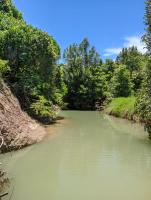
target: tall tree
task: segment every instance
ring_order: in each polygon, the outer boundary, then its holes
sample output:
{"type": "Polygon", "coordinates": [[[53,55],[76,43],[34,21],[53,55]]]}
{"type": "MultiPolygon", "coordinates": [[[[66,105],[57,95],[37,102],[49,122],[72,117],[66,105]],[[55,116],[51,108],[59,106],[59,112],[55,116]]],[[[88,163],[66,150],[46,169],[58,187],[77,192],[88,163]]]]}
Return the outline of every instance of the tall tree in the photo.
{"type": "Polygon", "coordinates": [[[144,42],[146,43],[148,52],[148,54],[151,58],[151,0],[147,0],[146,3],[146,7],[145,20],[146,30],[146,34],[144,36],[144,42]]]}
{"type": "Polygon", "coordinates": [[[72,67],[79,67],[77,66],[84,67],[95,66],[99,65],[101,61],[100,58],[100,57],[96,50],[94,46],[91,47],[87,38],[84,38],[82,42],[78,45],[79,44],[73,44],[68,47],[64,52],[63,56],[68,66],[72,67]]]}
{"type": "Polygon", "coordinates": [[[147,56],[142,54],[142,53],[138,51],[137,47],[133,46],[134,47],[127,48],[123,48],[119,55],[117,57],[116,61],[118,64],[122,64],[126,66],[126,67],[129,71],[130,72],[130,76],[133,87],[134,92],[137,92],[141,87],[142,82],[143,78],[143,73],[145,66],[147,62],[147,56]]]}
{"type": "Polygon", "coordinates": [[[104,97],[104,88],[105,86],[100,65],[101,61],[95,47],[91,46],[88,40],[86,38],[79,44],[75,44],[71,45],[65,50],[64,54],[64,58],[66,62],[65,66],[66,70],[66,83],[68,88],[68,92],[65,99],[68,103],[68,107],[74,109],[94,109],[96,104],[97,103],[101,101],[104,97]]]}
{"type": "Polygon", "coordinates": [[[138,97],[136,106],[137,110],[138,113],[141,119],[146,123],[146,127],[151,137],[151,0],[147,0],[146,5],[145,23],[146,25],[146,33],[144,37],[144,41],[146,42],[149,58],[147,66],[146,65],[145,76],[143,86],[139,96],[138,97]]]}

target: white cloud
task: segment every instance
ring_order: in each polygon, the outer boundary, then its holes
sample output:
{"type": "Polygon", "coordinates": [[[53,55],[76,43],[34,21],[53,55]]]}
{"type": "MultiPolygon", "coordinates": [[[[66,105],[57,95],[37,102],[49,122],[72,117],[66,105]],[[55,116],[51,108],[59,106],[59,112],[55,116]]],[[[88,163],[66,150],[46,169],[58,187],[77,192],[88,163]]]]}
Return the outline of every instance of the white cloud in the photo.
{"type": "Polygon", "coordinates": [[[105,49],[104,54],[103,56],[106,57],[114,56],[118,55],[121,52],[122,48],[126,47],[128,48],[134,46],[136,46],[141,53],[145,53],[146,51],[145,45],[142,41],[140,36],[129,36],[131,37],[126,37],[124,40],[124,42],[122,46],[123,47],[113,48],[109,48],[105,49]]]}
{"type": "Polygon", "coordinates": [[[141,37],[137,36],[133,36],[131,37],[126,37],[125,40],[127,42],[124,43],[124,47],[129,47],[136,46],[141,53],[145,53],[146,52],[145,43],[142,42],[141,37]]]}
{"type": "Polygon", "coordinates": [[[109,48],[105,49],[105,51],[104,56],[106,57],[114,55],[117,55],[121,52],[122,48],[109,48]]]}

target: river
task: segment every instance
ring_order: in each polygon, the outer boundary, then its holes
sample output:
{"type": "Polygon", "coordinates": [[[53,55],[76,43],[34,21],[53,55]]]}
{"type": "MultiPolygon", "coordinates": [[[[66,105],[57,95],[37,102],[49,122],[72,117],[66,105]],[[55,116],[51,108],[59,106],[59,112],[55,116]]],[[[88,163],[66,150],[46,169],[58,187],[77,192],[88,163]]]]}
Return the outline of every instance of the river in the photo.
{"type": "Polygon", "coordinates": [[[147,134],[143,131],[143,127],[137,124],[132,123],[126,120],[113,118],[98,112],[66,111],[61,115],[65,116],[65,120],[59,122],[55,125],[47,128],[49,136],[42,142],[14,153],[10,153],[0,156],[1,160],[11,179],[11,186],[8,197],[3,200],[9,200],[11,195],[11,200],[151,200],[151,143],[148,139],[147,134]]]}

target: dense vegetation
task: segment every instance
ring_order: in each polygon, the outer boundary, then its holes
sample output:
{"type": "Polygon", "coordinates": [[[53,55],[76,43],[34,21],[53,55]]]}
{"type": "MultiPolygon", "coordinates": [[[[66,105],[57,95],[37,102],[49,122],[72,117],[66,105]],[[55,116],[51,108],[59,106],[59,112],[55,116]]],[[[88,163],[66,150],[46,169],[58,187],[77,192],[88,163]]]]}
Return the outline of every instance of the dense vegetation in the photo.
{"type": "Polygon", "coordinates": [[[66,86],[67,84],[68,91],[64,98],[65,100],[68,104],[68,108],[73,109],[95,109],[95,106],[98,101],[99,103],[103,101],[105,96],[104,92],[105,90],[104,80],[104,76],[102,76],[102,70],[100,66],[102,62],[99,57],[99,55],[96,51],[94,47],[91,47],[88,40],[84,39],[79,45],[77,44],[70,45],[65,51],[64,54],[64,58],[66,63],[64,67],[66,72],[65,80],[66,86]]]}
{"type": "Polygon", "coordinates": [[[145,67],[147,63],[148,57],[139,52],[136,47],[124,48],[115,61],[108,59],[103,63],[99,58],[99,56],[94,47],[89,48],[89,43],[87,39],[84,39],[79,45],[75,44],[68,47],[65,51],[64,56],[66,63],[64,66],[65,74],[65,82],[67,86],[68,90],[67,94],[65,96],[65,100],[68,104],[68,107],[73,109],[95,109],[98,105],[102,105],[102,103],[107,102],[114,98],[121,97],[127,97],[137,95],[142,86],[143,80],[143,76],[145,72],[145,67]]]}
{"type": "Polygon", "coordinates": [[[55,85],[56,66],[56,62],[60,55],[60,49],[56,42],[52,37],[45,33],[33,27],[26,24],[22,18],[20,13],[15,9],[10,0],[6,0],[1,2],[0,11],[0,58],[8,61],[10,68],[5,77],[6,80],[11,87],[13,91],[17,96],[21,102],[22,108],[26,110],[33,116],[40,119],[51,119],[55,117],[56,106],[60,101],[60,97],[57,96],[57,89],[55,85]]]}
{"type": "Polygon", "coordinates": [[[146,34],[144,37],[144,42],[146,43],[148,52],[148,60],[144,75],[144,77],[142,87],[138,96],[136,107],[137,112],[140,118],[140,119],[144,121],[146,125],[146,129],[147,129],[151,138],[151,38],[150,40],[151,36],[151,0],[147,0],[146,5],[146,13],[145,17],[146,21],[146,34]]]}
{"type": "Polygon", "coordinates": [[[118,56],[115,61],[108,59],[103,62],[100,58],[100,56],[93,45],[92,47],[86,37],[80,44],[71,44],[63,53],[64,63],[59,65],[57,62],[60,57],[60,48],[54,39],[46,33],[38,29],[28,25],[23,19],[22,14],[15,8],[10,0],[2,0],[0,7],[0,77],[4,78],[20,101],[22,108],[35,118],[48,122],[56,117],[56,113],[59,107],[65,107],[69,109],[94,110],[109,104],[108,110],[118,116],[132,119],[133,115],[137,115],[141,121],[145,122],[148,131],[151,132],[151,75],[151,43],[150,39],[151,35],[151,0],[148,0],[146,6],[146,23],[147,27],[144,39],[147,45],[148,53],[145,55],[138,51],[137,47],[124,48],[118,56]],[[115,108],[116,113],[112,112],[112,108],[115,108]]]}

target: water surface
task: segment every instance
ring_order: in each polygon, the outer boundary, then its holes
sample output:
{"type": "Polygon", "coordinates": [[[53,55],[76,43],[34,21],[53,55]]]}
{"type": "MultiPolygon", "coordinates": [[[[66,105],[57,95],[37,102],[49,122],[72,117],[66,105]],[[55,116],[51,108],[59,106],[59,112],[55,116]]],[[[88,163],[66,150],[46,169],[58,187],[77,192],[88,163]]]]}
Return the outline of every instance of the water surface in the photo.
{"type": "Polygon", "coordinates": [[[48,127],[47,130],[51,135],[41,143],[14,153],[4,155],[0,156],[4,166],[8,171],[11,178],[12,187],[10,189],[11,200],[151,200],[151,144],[146,134],[141,126],[125,120],[117,119],[104,115],[98,112],[67,111],[62,114],[66,117],[66,120],[52,127],[53,126],[48,127]]]}

